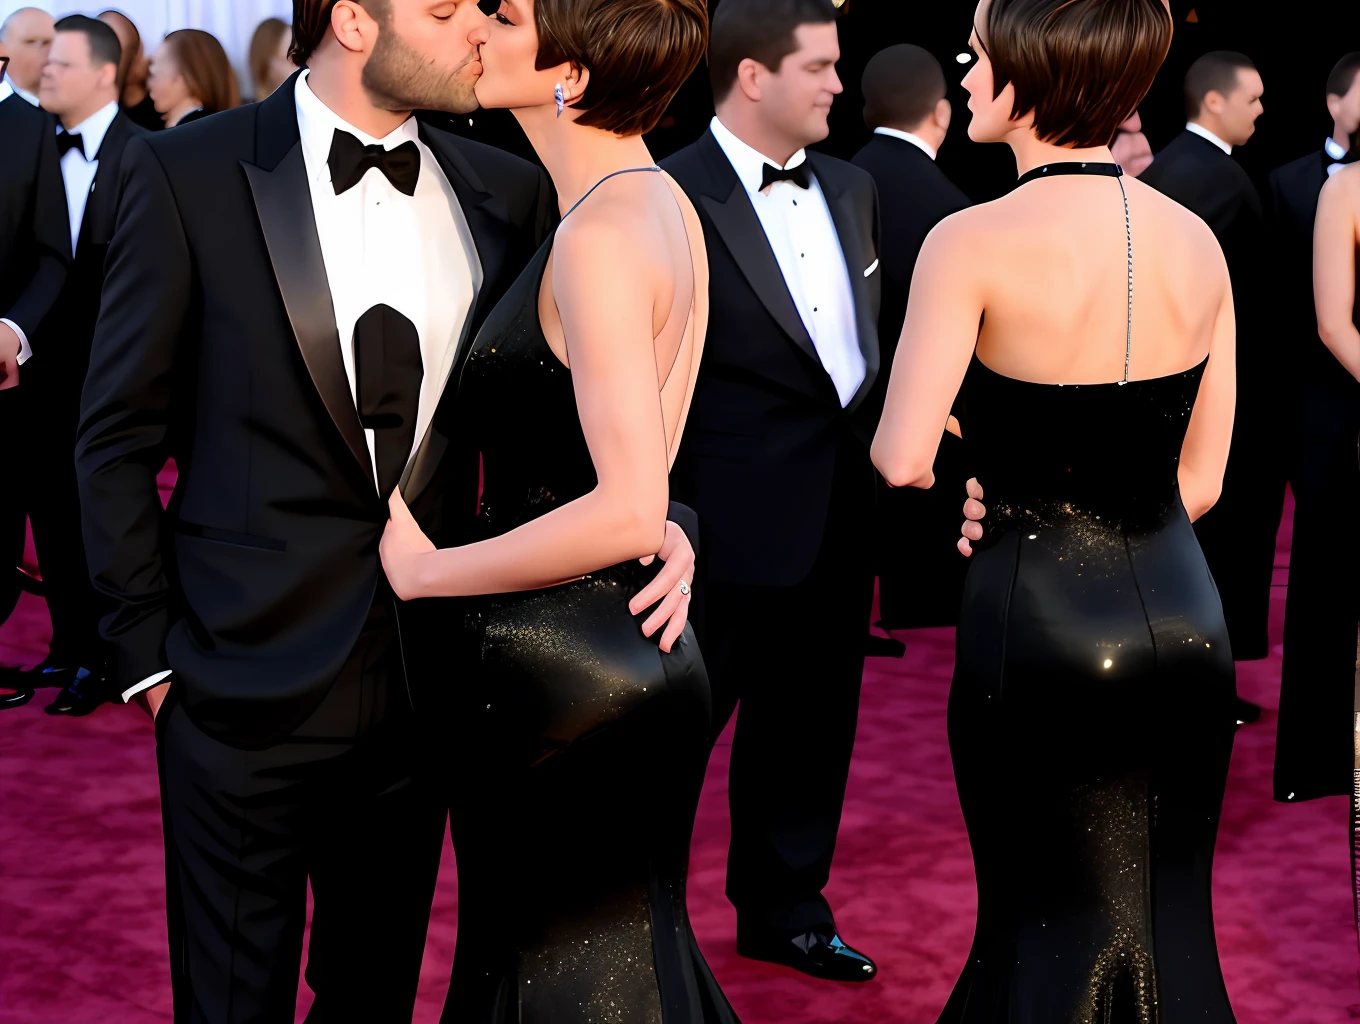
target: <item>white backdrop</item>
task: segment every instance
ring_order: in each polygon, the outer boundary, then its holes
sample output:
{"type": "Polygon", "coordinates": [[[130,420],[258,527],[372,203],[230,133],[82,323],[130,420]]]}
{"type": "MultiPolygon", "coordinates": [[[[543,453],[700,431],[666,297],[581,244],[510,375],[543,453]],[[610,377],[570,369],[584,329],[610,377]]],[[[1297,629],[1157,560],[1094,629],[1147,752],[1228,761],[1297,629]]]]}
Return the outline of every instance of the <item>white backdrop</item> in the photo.
{"type": "Polygon", "coordinates": [[[93,14],[110,7],[123,11],[137,24],[149,53],[167,32],[181,28],[198,28],[214,33],[222,43],[236,67],[243,89],[248,91],[250,79],[246,69],[249,42],[258,23],[266,17],[275,16],[291,21],[292,0],[112,0],[105,2],[96,0],[93,7],[69,0],[0,0],[0,20],[19,7],[31,6],[45,9],[57,16],[73,13],[93,14]]]}

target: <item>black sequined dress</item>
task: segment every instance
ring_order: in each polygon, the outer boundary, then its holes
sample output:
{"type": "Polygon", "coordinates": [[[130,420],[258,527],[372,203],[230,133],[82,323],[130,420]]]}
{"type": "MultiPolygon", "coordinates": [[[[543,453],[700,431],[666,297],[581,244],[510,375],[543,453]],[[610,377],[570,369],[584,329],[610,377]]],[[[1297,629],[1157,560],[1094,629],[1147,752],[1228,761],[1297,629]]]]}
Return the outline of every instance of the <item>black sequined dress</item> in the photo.
{"type": "MultiPolygon", "coordinates": [[[[460,601],[450,623],[449,650],[459,652],[449,679],[412,681],[415,710],[453,724],[441,755],[459,783],[452,817],[459,878],[458,944],[444,1019],[449,1024],[737,1024],[695,941],[686,914],[685,886],[691,829],[709,753],[710,685],[691,630],[668,656],[643,634],[627,603],[657,570],[629,562],[544,590],[460,601]]],[[[597,481],[577,412],[571,373],[552,353],[538,320],[538,294],[551,247],[550,238],[491,314],[476,339],[459,381],[456,430],[475,440],[482,453],[485,479],[477,532],[484,538],[505,533],[591,491],[597,481]]]]}
{"type": "Polygon", "coordinates": [[[990,510],[967,577],[948,715],[953,766],[975,861],[979,906],[975,942],[940,1024],[1232,1024],[1234,1019],[1218,962],[1211,905],[1211,863],[1233,739],[1234,670],[1220,600],[1178,492],[1178,459],[1205,365],[1157,379],[1079,386],[1030,383],[999,375],[974,357],[961,390],[960,423],[990,510]]]}

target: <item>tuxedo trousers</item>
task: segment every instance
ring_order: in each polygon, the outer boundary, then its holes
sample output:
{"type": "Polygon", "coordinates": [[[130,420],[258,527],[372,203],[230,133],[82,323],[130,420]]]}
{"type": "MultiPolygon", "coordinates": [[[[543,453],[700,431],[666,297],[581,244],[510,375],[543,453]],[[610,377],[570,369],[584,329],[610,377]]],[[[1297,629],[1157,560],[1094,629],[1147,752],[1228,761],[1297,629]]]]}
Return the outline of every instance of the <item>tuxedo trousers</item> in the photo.
{"type": "MultiPolygon", "coordinates": [[[[22,562],[26,537],[27,506],[24,497],[22,456],[9,465],[3,485],[0,489],[0,623],[6,621],[14,609],[20,594],[19,578],[15,568],[22,562]]],[[[0,436],[11,438],[11,450],[25,443],[25,426],[20,404],[22,397],[18,388],[0,391],[0,436]]]]}
{"type": "Polygon", "coordinates": [[[175,698],[174,682],[157,721],[167,868],[167,898],[176,1024],[292,1023],[294,1016],[310,881],[314,907],[305,979],[315,994],[309,1023],[411,1020],[445,828],[446,809],[413,767],[412,723],[390,609],[377,605],[330,691],[316,711],[285,740],[260,751],[235,748],[202,732],[175,698]]]}
{"type": "Polygon", "coordinates": [[[731,829],[726,894],[738,912],[738,928],[794,933],[835,922],[821,891],[829,879],[855,738],[864,660],[864,638],[872,605],[873,573],[868,543],[873,533],[872,475],[861,451],[838,473],[823,541],[810,574],[797,585],[780,587],[701,580],[696,628],[713,690],[713,739],[722,733],[738,705],[729,772],[731,829]]]}

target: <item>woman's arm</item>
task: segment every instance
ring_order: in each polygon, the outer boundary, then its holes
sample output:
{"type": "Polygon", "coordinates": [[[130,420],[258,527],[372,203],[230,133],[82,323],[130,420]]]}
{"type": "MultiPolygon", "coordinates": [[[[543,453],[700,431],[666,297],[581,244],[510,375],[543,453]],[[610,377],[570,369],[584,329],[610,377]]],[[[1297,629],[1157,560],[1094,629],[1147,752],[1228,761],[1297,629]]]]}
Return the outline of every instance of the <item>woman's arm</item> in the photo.
{"type": "Polygon", "coordinates": [[[1314,231],[1314,293],[1319,335],[1330,351],[1352,376],[1360,380],[1360,332],[1354,322],[1356,294],[1356,248],[1360,241],[1360,168],[1347,168],[1333,176],[1324,186],[1320,195],[1314,231]]]}
{"type": "Polygon", "coordinates": [[[1178,475],[1182,501],[1190,520],[1195,521],[1216,503],[1220,495],[1232,437],[1236,394],[1236,328],[1231,286],[1226,265],[1215,243],[1212,251],[1218,255],[1214,272],[1221,299],[1211,335],[1209,356],[1182,449],[1178,475]]]}
{"type": "Polygon", "coordinates": [[[946,218],[928,235],[916,264],[905,321],[891,373],[885,407],[871,450],[872,460],[890,486],[928,488],[934,484],[933,463],[957,393],[965,375],[975,346],[983,307],[980,273],[976,270],[976,260],[968,257],[971,241],[966,212],[946,218]]]}
{"type": "Polygon", "coordinates": [[[661,273],[656,260],[614,204],[580,210],[554,241],[552,287],[567,343],[579,416],[598,480],[595,490],[503,535],[466,546],[441,550],[409,545],[413,523],[397,496],[393,500],[393,524],[384,538],[384,564],[396,594],[404,599],[514,592],[550,586],[628,560],[655,554],[662,545],[668,504],[668,469],[653,336],[654,305],[661,273]]]}

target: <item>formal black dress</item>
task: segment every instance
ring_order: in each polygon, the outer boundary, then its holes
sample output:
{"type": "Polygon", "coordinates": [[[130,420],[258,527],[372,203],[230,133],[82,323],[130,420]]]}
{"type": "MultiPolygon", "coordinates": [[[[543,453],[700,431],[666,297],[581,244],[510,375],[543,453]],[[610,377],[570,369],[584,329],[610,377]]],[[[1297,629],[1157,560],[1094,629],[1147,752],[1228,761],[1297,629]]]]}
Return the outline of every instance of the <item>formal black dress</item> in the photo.
{"type": "Polygon", "coordinates": [[[939,1021],[945,1024],[1229,1024],[1233,1019],[1217,958],[1211,907],[1210,868],[1233,736],[1234,671],[1220,599],[1178,492],[1177,463],[1205,364],[1158,379],[1078,386],[1031,383],[1000,376],[974,357],[960,393],[963,435],[987,489],[988,516],[966,580],[947,723],[955,775],[975,861],[979,902],[977,931],[967,965],[939,1021]]]}
{"type": "MultiPolygon", "coordinates": [[[[632,560],[553,588],[459,601],[448,625],[453,671],[441,679],[412,680],[416,713],[448,724],[452,741],[442,746],[443,768],[457,778],[453,823],[460,882],[459,939],[444,1021],[462,1024],[732,1023],[736,1020],[703,959],[688,924],[685,895],[689,840],[709,749],[710,705],[708,677],[690,628],[669,655],[643,635],[627,604],[655,570],[632,560]]],[[[456,430],[481,448],[485,475],[478,531],[483,538],[503,534],[591,491],[597,481],[576,408],[571,372],[553,355],[538,320],[538,294],[553,240],[549,239],[491,314],[471,349],[459,383],[456,430]]]]}

